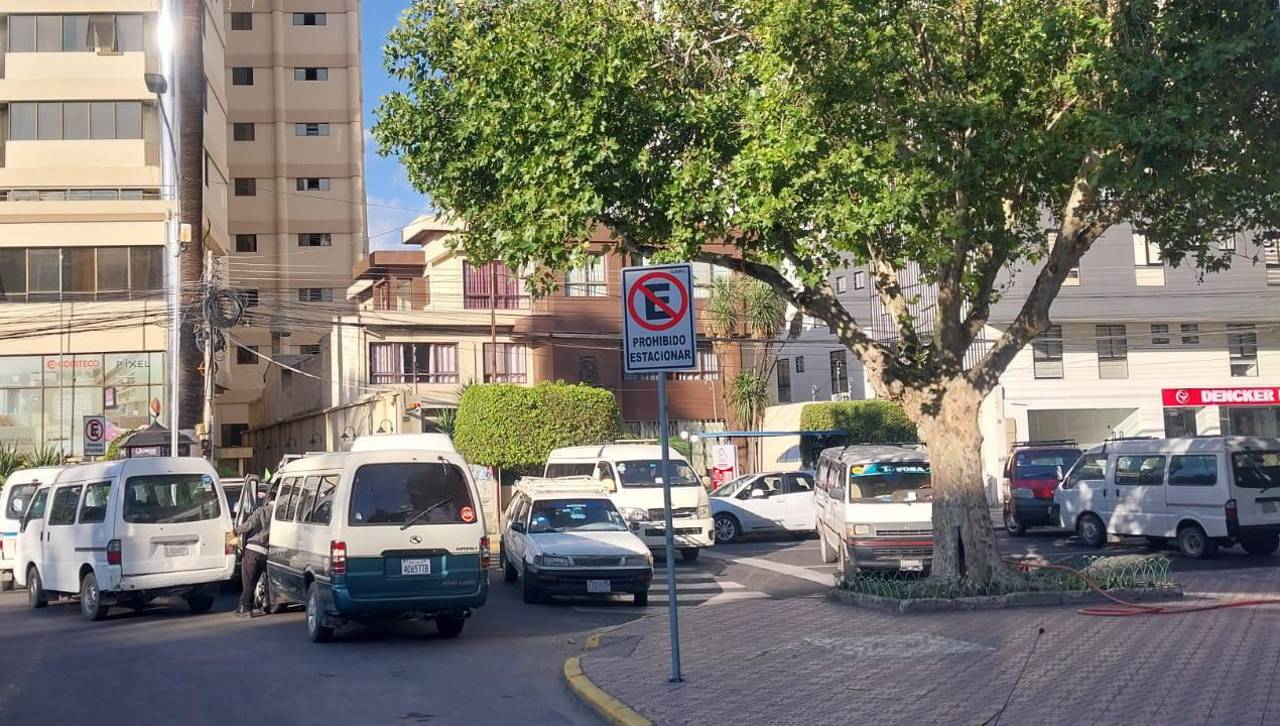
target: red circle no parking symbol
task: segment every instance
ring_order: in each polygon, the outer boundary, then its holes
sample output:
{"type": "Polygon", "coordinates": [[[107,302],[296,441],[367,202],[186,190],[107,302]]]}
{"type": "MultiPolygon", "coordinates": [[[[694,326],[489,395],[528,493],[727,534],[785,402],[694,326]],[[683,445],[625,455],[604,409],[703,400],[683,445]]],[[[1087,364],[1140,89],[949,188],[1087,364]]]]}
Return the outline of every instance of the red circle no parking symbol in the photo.
{"type": "Polygon", "coordinates": [[[649,331],[660,332],[674,327],[682,321],[689,307],[689,296],[688,291],[678,278],[666,272],[655,271],[638,278],[627,293],[627,304],[628,314],[636,324],[649,331]],[[655,280],[666,282],[679,296],[679,305],[672,305],[670,300],[658,296],[657,286],[651,288],[648,283],[655,280]],[[651,322],[649,315],[650,308],[663,316],[659,321],[651,322]],[[644,309],[638,309],[637,303],[643,297],[644,309]]]}

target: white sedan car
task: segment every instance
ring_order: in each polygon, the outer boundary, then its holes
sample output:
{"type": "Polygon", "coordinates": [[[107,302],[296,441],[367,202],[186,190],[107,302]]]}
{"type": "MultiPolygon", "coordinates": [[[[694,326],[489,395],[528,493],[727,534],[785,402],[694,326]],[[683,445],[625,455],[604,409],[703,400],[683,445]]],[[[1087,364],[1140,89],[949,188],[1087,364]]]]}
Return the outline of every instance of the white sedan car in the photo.
{"type": "Polygon", "coordinates": [[[714,521],[715,540],[719,544],[733,542],[744,534],[764,532],[812,533],[817,530],[814,506],[814,476],[808,472],[767,472],[740,476],[710,493],[710,506],[714,521]]]}

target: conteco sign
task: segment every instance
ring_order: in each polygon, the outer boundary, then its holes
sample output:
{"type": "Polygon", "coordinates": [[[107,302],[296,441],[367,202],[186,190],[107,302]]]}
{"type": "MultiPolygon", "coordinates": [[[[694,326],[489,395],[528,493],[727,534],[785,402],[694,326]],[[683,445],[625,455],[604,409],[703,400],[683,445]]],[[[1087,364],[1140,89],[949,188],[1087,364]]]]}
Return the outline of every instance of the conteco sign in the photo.
{"type": "Polygon", "coordinates": [[[623,291],[622,309],[624,346],[624,371],[628,373],[696,369],[697,363],[692,286],[692,270],[689,264],[668,265],[625,268],[622,273],[623,291]]]}
{"type": "Polygon", "coordinates": [[[1162,389],[1162,399],[1164,407],[1204,406],[1209,405],[1254,406],[1280,406],[1280,387],[1262,387],[1185,388],[1170,388],[1162,389]]]}

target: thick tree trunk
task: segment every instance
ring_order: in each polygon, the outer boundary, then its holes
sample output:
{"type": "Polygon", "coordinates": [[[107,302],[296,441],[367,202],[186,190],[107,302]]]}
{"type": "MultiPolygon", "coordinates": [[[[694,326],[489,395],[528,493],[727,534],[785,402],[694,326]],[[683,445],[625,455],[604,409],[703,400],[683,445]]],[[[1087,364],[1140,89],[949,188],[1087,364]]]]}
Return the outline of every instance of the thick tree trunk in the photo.
{"type": "Polygon", "coordinates": [[[984,396],[966,381],[953,379],[935,395],[926,395],[914,404],[908,403],[907,412],[916,422],[923,442],[927,445],[932,467],[934,545],[933,576],[942,578],[961,577],[981,582],[989,582],[997,577],[1002,569],[983,484],[981,452],[982,438],[979,426],[979,410],[984,396]]]}

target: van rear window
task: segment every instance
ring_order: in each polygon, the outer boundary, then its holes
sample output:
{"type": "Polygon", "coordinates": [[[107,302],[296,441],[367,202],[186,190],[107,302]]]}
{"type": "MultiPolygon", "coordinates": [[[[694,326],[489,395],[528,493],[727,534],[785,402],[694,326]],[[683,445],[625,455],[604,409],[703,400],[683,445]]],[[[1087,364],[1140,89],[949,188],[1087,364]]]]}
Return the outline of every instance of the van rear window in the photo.
{"type": "Polygon", "coordinates": [[[355,472],[352,488],[349,525],[418,525],[471,523],[479,520],[466,477],[460,468],[446,462],[431,463],[394,463],[361,465],[355,472]]]}
{"type": "Polygon", "coordinates": [[[199,474],[161,474],[129,477],[125,485],[123,512],[123,520],[128,523],[151,524],[167,524],[203,521],[218,518],[221,514],[220,498],[211,476],[199,474]]]}
{"type": "Polygon", "coordinates": [[[21,518],[37,487],[35,484],[16,484],[10,487],[5,507],[5,518],[15,520],[21,518]]]}

